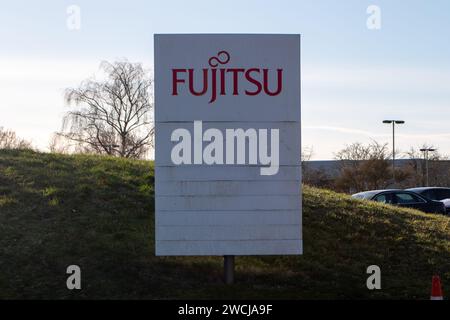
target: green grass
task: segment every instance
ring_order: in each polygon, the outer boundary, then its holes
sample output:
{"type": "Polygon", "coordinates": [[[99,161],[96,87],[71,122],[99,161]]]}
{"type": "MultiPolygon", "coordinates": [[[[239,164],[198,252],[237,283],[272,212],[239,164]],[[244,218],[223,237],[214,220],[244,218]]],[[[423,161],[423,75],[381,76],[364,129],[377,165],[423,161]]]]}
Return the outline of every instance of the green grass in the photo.
{"type": "Polygon", "coordinates": [[[293,298],[297,299],[332,298],[401,298],[428,299],[432,275],[437,272],[441,275],[445,291],[450,292],[450,218],[354,200],[342,194],[308,187],[304,187],[303,214],[304,256],[236,257],[236,284],[228,287],[222,284],[222,259],[218,257],[154,257],[154,222],[153,167],[151,162],[83,155],[71,156],[37,153],[30,151],[0,151],[0,298],[128,299],[211,298],[293,298]],[[74,263],[82,268],[82,291],[70,291],[66,289],[66,267],[74,263]],[[369,291],[366,287],[366,267],[373,264],[380,265],[382,273],[382,290],[369,291]]]}

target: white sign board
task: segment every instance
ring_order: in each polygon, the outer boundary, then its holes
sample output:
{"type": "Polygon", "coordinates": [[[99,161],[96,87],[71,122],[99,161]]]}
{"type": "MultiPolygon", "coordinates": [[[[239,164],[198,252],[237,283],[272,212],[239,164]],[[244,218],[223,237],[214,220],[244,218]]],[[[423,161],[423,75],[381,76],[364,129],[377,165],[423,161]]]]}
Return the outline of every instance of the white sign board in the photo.
{"type": "Polygon", "coordinates": [[[156,255],[278,255],[302,253],[300,140],[300,35],[198,34],[155,35],[155,102],[156,146],[155,157],[156,255]]]}

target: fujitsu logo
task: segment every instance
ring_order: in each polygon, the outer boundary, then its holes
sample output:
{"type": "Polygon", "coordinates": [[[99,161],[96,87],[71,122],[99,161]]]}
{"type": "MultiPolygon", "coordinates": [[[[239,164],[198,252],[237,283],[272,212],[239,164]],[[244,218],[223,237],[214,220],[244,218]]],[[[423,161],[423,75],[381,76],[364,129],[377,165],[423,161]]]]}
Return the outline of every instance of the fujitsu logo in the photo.
{"type": "Polygon", "coordinates": [[[267,68],[256,67],[248,68],[226,68],[226,64],[230,63],[231,57],[227,51],[220,51],[217,55],[212,57],[208,60],[209,68],[205,68],[198,70],[191,68],[180,68],[172,69],[172,95],[177,96],[181,85],[187,86],[189,93],[195,96],[201,96],[206,95],[210,97],[209,103],[213,103],[220,96],[224,96],[230,94],[237,96],[243,94],[249,96],[255,96],[261,94],[265,94],[269,96],[277,96],[282,92],[283,80],[283,69],[271,70],[267,68]]]}

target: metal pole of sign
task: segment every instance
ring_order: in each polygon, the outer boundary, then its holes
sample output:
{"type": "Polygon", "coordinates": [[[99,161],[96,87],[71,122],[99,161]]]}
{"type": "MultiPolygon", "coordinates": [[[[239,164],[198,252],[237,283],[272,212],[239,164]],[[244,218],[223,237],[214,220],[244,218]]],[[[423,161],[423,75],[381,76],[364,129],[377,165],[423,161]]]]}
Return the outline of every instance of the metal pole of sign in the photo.
{"type": "Polygon", "coordinates": [[[394,187],[396,183],[395,166],[395,121],[393,121],[392,124],[393,125],[392,130],[393,146],[392,163],[392,167],[393,179],[394,187]]]}
{"type": "Polygon", "coordinates": [[[225,282],[227,285],[235,283],[234,282],[234,278],[235,260],[235,256],[233,255],[225,255],[224,258],[224,276],[225,282]]]}
{"type": "Polygon", "coordinates": [[[428,159],[429,161],[428,154],[428,149],[426,152],[426,185],[428,188],[429,184],[429,164],[428,159]]]}

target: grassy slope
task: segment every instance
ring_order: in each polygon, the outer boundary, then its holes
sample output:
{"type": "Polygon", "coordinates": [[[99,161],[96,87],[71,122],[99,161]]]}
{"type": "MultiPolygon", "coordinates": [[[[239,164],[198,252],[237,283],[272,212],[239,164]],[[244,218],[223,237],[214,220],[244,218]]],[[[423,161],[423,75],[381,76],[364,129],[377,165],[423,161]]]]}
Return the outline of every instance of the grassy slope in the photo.
{"type": "Polygon", "coordinates": [[[304,191],[304,242],[305,252],[303,256],[251,257],[240,257],[236,259],[237,266],[236,285],[227,287],[221,283],[222,261],[220,257],[184,257],[156,258],[154,254],[153,227],[153,170],[150,162],[136,161],[90,156],[66,156],[19,151],[0,151],[0,298],[266,298],[428,298],[431,277],[434,272],[440,272],[445,287],[450,289],[450,249],[449,218],[352,200],[344,195],[306,187],[304,191]],[[66,266],[76,263],[82,267],[83,290],[72,293],[65,288],[66,266]],[[366,287],[366,267],[373,264],[380,265],[382,272],[382,291],[369,291],[366,287]]]}

